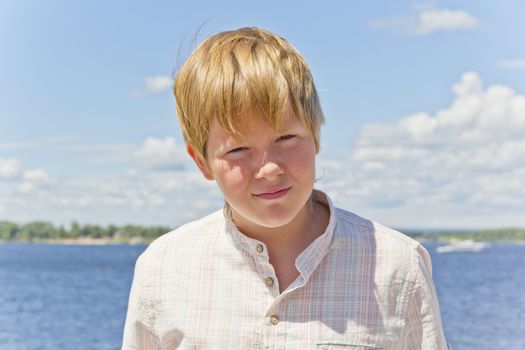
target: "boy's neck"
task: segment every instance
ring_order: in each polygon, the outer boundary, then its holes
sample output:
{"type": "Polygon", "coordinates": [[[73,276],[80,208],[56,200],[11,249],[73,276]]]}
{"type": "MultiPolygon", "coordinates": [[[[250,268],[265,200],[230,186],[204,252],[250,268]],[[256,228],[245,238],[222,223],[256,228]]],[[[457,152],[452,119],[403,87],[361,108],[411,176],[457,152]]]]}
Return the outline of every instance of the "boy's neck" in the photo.
{"type": "Polygon", "coordinates": [[[271,228],[260,226],[237,225],[238,229],[244,234],[249,237],[260,241],[266,244],[270,257],[271,261],[273,256],[282,256],[295,255],[294,252],[298,255],[312,242],[323,233],[328,225],[329,217],[330,213],[328,207],[323,203],[313,200],[313,203],[308,203],[304,206],[296,217],[289,223],[281,227],[271,228]]]}
{"type": "Polygon", "coordinates": [[[268,228],[262,227],[252,230],[242,227],[238,227],[241,232],[250,237],[258,240],[266,244],[270,263],[273,266],[278,282],[280,294],[300,275],[295,264],[297,257],[318,237],[324,233],[328,225],[330,214],[330,210],[326,204],[314,200],[312,204],[307,204],[296,217],[294,220],[287,225],[277,228],[268,228]]]}

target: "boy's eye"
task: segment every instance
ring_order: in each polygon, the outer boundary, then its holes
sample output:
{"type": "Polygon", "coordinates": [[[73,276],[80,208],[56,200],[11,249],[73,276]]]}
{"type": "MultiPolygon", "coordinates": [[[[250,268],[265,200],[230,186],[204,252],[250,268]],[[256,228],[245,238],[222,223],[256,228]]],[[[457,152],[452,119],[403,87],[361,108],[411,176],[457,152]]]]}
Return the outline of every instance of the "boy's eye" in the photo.
{"type": "Polygon", "coordinates": [[[246,147],[238,147],[233,149],[226,152],[229,154],[237,153],[243,151],[247,149],[246,147]]]}
{"type": "Polygon", "coordinates": [[[284,135],[280,137],[279,137],[278,141],[288,140],[293,138],[297,136],[296,135],[290,134],[288,135],[284,135]]]}

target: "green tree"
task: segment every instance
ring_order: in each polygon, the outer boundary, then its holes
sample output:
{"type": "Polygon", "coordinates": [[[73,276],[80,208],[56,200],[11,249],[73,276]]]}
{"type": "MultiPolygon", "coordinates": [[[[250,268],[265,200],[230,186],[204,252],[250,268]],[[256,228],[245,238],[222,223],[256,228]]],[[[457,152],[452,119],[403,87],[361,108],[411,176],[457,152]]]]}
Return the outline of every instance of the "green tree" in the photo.
{"type": "Polygon", "coordinates": [[[73,221],[71,224],[71,226],[69,232],[69,237],[74,238],[78,238],[80,235],[80,230],[81,232],[80,226],[77,221],[73,221]]]}
{"type": "Polygon", "coordinates": [[[41,239],[53,239],[58,237],[58,233],[55,227],[50,222],[36,221],[38,222],[33,222],[26,224],[21,227],[20,234],[20,239],[27,241],[31,241],[41,239]]]}
{"type": "Polygon", "coordinates": [[[0,221],[0,240],[12,240],[16,239],[16,237],[19,231],[19,226],[15,223],[7,221],[0,221]]]}

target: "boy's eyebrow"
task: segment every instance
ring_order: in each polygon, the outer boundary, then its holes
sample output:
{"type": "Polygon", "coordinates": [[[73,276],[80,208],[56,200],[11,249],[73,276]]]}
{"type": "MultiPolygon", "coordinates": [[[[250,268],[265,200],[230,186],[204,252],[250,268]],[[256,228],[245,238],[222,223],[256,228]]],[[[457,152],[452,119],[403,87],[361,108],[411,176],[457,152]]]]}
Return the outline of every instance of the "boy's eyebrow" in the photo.
{"type": "MultiPolygon", "coordinates": [[[[249,136],[238,132],[233,134],[223,129],[228,135],[228,139],[237,142],[245,142],[247,138],[249,140],[249,136]]],[[[294,129],[299,127],[298,126],[290,124],[291,123],[283,123],[283,124],[280,129],[275,129],[271,128],[275,131],[276,134],[280,135],[288,133],[294,129]]]]}

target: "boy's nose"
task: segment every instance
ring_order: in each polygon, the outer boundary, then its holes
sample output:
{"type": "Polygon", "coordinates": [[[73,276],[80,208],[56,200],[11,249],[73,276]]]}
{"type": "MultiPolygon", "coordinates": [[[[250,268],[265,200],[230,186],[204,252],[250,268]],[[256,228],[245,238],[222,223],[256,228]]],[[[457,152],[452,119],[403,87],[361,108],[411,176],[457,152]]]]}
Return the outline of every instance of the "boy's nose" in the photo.
{"type": "Polygon", "coordinates": [[[275,177],[284,173],[284,171],[282,167],[277,160],[272,158],[266,155],[263,158],[261,163],[256,172],[255,178],[259,179],[264,178],[271,179],[275,177]]]}

